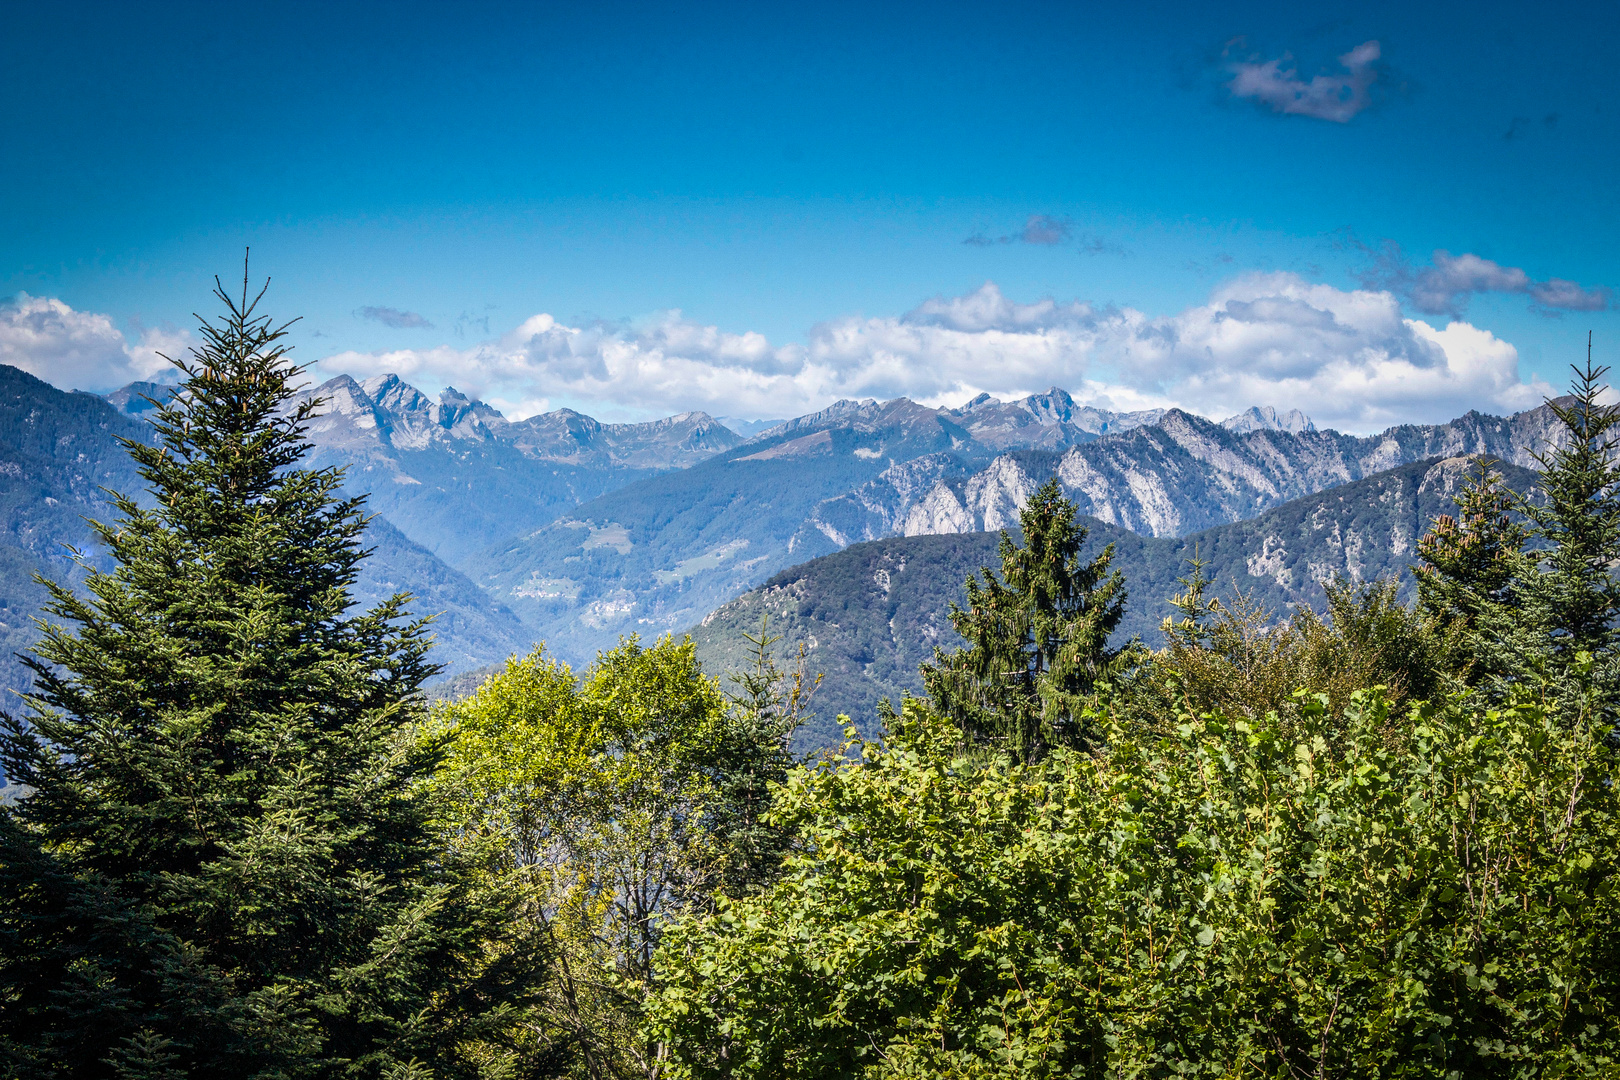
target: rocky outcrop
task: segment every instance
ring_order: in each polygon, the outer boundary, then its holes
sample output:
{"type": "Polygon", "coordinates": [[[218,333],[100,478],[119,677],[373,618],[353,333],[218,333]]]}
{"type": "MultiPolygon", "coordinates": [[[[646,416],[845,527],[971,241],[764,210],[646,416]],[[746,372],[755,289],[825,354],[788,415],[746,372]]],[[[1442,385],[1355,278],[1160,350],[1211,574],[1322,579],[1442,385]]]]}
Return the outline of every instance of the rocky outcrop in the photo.
{"type": "Polygon", "coordinates": [[[1405,425],[1368,438],[1316,430],[1304,416],[1261,409],[1254,425],[1213,422],[1179,410],[1167,410],[1153,423],[1110,433],[1058,452],[1003,454],[976,472],[942,470],[925,491],[894,483],[888,474],[817,509],[816,520],[843,521],[859,506],[861,529],[838,528],[847,542],[878,537],[996,530],[1014,522],[1030,491],[1055,475],[1080,512],[1147,536],[1178,536],[1252,517],[1282,503],[1418,460],[1486,455],[1522,467],[1535,467],[1535,457],[1562,437],[1562,427],[1547,406],[1504,418],[1472,412],[1444,425],[1405,425]]]}
{"type": "Polygon", "coordinates": [[[1044,393],[1005,403],[983,394],[952,412],[977,443],[996,450],[1022,448],[1057,449],[1090,441],[1104,435],[1159,422],[1165,411],[1161,409],[1121,413],[1076,404],[1067,392],[1054,387],[1044,393]]]}

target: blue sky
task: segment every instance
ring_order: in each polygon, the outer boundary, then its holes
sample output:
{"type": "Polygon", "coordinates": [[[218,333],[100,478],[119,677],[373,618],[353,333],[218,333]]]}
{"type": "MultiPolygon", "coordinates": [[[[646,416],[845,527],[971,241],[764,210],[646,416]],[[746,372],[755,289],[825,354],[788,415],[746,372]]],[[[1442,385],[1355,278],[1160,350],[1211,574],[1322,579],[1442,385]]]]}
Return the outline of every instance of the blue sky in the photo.
{"type": "Polygon", "coordinates": [[[906,394],[936,403],[1061,386],[1113,407],[1177,403],[1212,415],[1252,404],[1297,406],[1345,429],[1535,403],[1595,333],[1601,360],[1620,337],[1609,286],[1619,286],[1620,14],[1610,5],[947,4],[681,5],[74,5],[13,5],[0,49],[7,149],[0,175],[0,357],[63,384],[103,390],[152,369],[151,350],[178,346],[215,273],[238,274],[242,247],[274,282],[273,310],[300,315],[297,355],[323,373],[399,371],[431,392],[450,382],[519,414],[565,404],[616,419],[698,408],[733,416],[789,415],[846,396],[906,394]]]}

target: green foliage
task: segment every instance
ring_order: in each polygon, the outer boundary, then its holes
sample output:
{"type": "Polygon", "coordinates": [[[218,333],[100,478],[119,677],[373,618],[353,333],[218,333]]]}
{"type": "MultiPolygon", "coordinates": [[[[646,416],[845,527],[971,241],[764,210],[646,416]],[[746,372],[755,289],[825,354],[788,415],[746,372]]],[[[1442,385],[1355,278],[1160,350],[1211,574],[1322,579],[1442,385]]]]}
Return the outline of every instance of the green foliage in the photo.
{"type": "Polygon", "coordinates": [[[1075,525],[1075,511],[1054,478],[1034,494],[1021,514],[1022,546],[1004,533],[1000,545],[1001,579],[987,567],[966,582],[968,609],[952,606],[950,621],[969,646],[950,654],[937,649],[934,665],[923,667],[924,685],[935,706],[958,722],[968,739],[989,743],[1022,760],[1036,760],[1054,746],[1084,745],[1092,734],[1084,729],[1083,709],[1096,682],[1117,668],[1118,650],[1108,648],[1108,639],[1123,616],[1126,596],[1122,574],[1111,570],[1112,546],[1084,564],[1079,553],[1087,531],[1075,525]]]}
{"type": "Polygon", "coordinates": [[[1520,611],[1519,580],[1529,569],[1524,551],[1531,536],[1520,518],[1521,497],[1505,487],[1495,461],[1480,457],[1456,496],[1457,515],[1441,514],[1418,544],[1420,564],[1414,567],[1420,609],[1445,626],[1455,646],[1443,665],[1468,685],[1489,685],[1499,688],[1520,666],[1529,643],[1520,611]]]}
{"type": "Polygon", "coordinates": [[[1183,713],[1165,738],[1113,726],[1097,756],[1059,752],[1041,766],[979,765],[961,757],[952,727],[908,700],[886,746],[862,745],[858,765],[827,763],[790,779],[777,813],[804,838],[785,878],[762,896],[737,900],[672,927],[662,944],[663,987],[649,1009],[651,1031],[670,1045],[670,1077],[1459,1076],[1601,1075],[1612,1069],[1620,946],[1612,868],[1620,854],[1613,754],[1589,722],[1567,728],[1533,705],[1480,712],[1463,703],[1413,708],[1400,750],[1387,746],[1388,703],[1376,690],[1358,694],[1337,722],[1309,696],[1291,733],[1272,715],[1253,721],[1183,713]]]}
{"type": "Polygon", "coordinates": [[[1620,407],[1601,404],[1607,367],[1594,366],[1589,350],[1586,366],[1574,368],[1573,394],[1548,405],[1564,428],[1563,438],[1542,454],[1539,500],[1505,491],[1491,463],[1482,459],[1457,497],[1458,516],[1440,515],[1418,547],[1423,565],[1416,569],[1422,609],[1447,625],[1457,644],[1445,669],[1501,702],[1532,695],[1557,704],[1566,713],[1595,706],[1612,719],[1620,716],[1613,703],[1620,688],[1620,583],[1613,571],[1620,558],[1620,407]]]}
{"type": "Polygon", "coordinates": [[[1381,685],[1392,704],[1433,697],[1443,686],[1438,674],[1453,650],[1452,639],[1431,617],[1400,605],[1393,579],[1358,586],[1342,580],[1326,583],[1327,613],[1298,608],[1283,621],[1243,593],[1224,601],[1208,595],[1208,584],[1196,564],[1183,592],[1171,601],[1184,613],[1182,620],[1164,620],[1165,648],[1140,657],[1140,664],[1109,687],[1111,708],[1120,721],[1162,731],[1182,707],[1254,720],[1275,712],[1289,726],[1300,716],[1296,688],[1309,685],[1325,695],[1331,715],[1339,717],[1358,690],[1381,685]]]}
{"type": "Polygon", "coordinates": [[[719,887],[734,896],[756,891],[774,879],[791,840],[791,832],[767,821],[772,787],[784,781],[790,768],[797,763],[789,748],[793,736],[804,720],[806,705],[822,680],[818,674],[806,686],[805,651],[801,645],[795,669],[788,673],[778,665],[773,649],[781,637],[769,634],[769,617],[762,618],[758,634],[744,635],[753,648],[753,665],[729,676],[735,688],[727,695],[731,705],[724,737],[714,742],[710,762],[716,787],[708,811],[728,857],[719,887]]]}
{"type": "Polygon", "coordinates": [[[150,507],[117,495],[118,522],[93,526],[114,568],[104,574],[86,563],[85,597],[55,584],[33,667],[37,687],[25,717],[4,720],[5,771],[33,792],[5,810],[0,894],[20,900],[0,909],[0,1044],[9,1070],[35,1076],[372,1076],[419,1057],[443,1076],[475,1075],[458,1048],[499,1034],[501,1007],[522,980],[498,945],[509,935],[503,908],[476,894],[438,854],[416,786],[434,768],[436,751],[409,738],[419,684],[432,673],[424,624],[407,619],[403,594],[356,614],[349,593],[365,556],[360,502],[338,497],[339,472],[298,468],[313,403],[297,404],[280,328],[220,292],[227,316],[202,326],[203,346],[179,366],[187,382],[156,415],[157,446],[123,440],[150,490],[150,507]]]}
{"type": "Polygon", "coordinates": [[[446,767],[431,785],[444,833],[453,849],[478,864],[489,888],[522,898],[522,919],[551,944],[552,979],[544,995],[527,1012],[532,1043],[576,1075],[594,1077],[648,1076],[657,1073],[658,1047],[636,1036],[643,999],[654,979],[653,956],[669,918],[704,907],[722,881],[743,892],[772,878],[786,839],[760,819],[767,785],[783,778],[789,763],[785,747],[798,706],[791,687],[784,696],[763,633],[760,639],[761,669],[744,678],[737,699],[730,702],[698,666],[691,643],[665,638],[646,649],[633,637],[602,656],[581,676],[540,652],[511,662],[470,697],[440,709],[424,734],[426,743],[446,743],[446,767]]]}

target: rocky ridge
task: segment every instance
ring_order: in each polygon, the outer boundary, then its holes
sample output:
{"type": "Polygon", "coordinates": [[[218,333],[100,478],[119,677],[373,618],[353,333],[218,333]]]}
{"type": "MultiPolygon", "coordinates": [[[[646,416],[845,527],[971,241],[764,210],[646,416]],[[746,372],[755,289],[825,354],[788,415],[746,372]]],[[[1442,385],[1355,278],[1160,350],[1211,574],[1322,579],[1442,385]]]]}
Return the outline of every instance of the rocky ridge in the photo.
{"type": "Polygon", "coordinates": [[[986,403],[951,411],[900,400],[850,401],[783,425],[690,468],[649,477],[571,509],[565,517],[475,558],[466,569],[566,659],[581,662],[625,633],[653,635],[690,625],[721,603],[785,568],[861,542],[895,536],[967,534],[1009,526],[1037,485],[1055,475],[1082,512],[1118,529],[1169,539],[1254,517],[1289,501],[1419,460],[1483,452],[1522,465],[1561,428],[1545,406],[1507,419],[1472,413],[1445,424],[1401,426],[1368,438],[1314,430],[1306,419],[1263,410],[1230,427],[1174,409],[1155,416],[1105,417],[1113,427],[1094,437],[1075,426],[1074,416],[1033,403],[996,403],[1001,417],[1018,410],[1017,424],[984,422],[986,403]],[[1029,447],[997,451],[973,434],[1022,430],[1029,447]]]}
{"type": "Polygon", "coordinates": [[[1349,482],[1401,464],[1433,457],[1485,454],[1522,467],[1535,465],[1534,454],[1555,442],[1563,429],[1546,405],[1504,419],[1474,412],[1442,425],[1404,425],[1367,438],[1317,430],[1303,416],[1255,410],[1219,424],[1180,410],[1168,410],[1157,421],[1056,452],[1007,453],[975,471],[954,459],[938,455],[894,466],[867,483],[818,507],[800,534],[817,533],[842,544],[893,536],[995,530],[1008,526],[1038,484],[1055,475],[1082,513],[1149,536],[1176,536],[1253,516],[1290,499],[1349,482]]]}

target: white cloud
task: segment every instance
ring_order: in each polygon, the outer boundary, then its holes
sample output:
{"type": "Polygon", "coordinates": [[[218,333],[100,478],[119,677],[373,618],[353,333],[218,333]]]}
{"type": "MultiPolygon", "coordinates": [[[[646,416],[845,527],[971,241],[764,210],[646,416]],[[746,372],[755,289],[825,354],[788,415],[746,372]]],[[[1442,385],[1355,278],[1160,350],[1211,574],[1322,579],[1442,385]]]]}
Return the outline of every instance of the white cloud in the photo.
{"type": "Polygon", "coordinates": [[[107,315],[75,310],[59,299],[35,297],[21,292],[15,297],[0,302],[0,363],[10,364],[64,389],[110,390],[134,381],[161,376],[172,368],[159,354],[183,355],[189,334],[170,328],[138,328],[138,342],[132,346],[107,315]]]}
{"type": "Polygon", "coordinates": [[[1138,324],[1122,344],[1129,360],[1119,368],[1136,385],[1151,385],[1210,416],[1229,415],[1257,403],[1301,408],[1321,425],[1356,431],[1376,430],[1397,422],[1444,420],[1473,408],[1506,413],[1532,407],[1556,391],[1545,382],[1521,380],[1515,347],[1470,324],[1455,321],[1442,328],[1401,316],[1398,298],[1387,292],[1341,290],[1286,274],[1244,276],[1216,291],[1209,303],[1172,317],[1138,324]]]}
{"type": "MultiPolygon", "coordinates": [[[[1116,410],[1175,405],[1218,419],[1259,403],[1304,410],[1321,425],[1366,432],[1405,420],[1444,420],[1472,408],[1504,412],[1530,407],[1556,391],[1544,382],[1522,380],[1514,346],[1461,320],[1440,326],[1402,317],[1399,296],[1386,289],[1343,290],[1288,274],[1240,276],[1217,289],[1206,302],[1168,317],[1051,299],[1017,303],[991,282],[961,296],[932,298],[901,316],[836,318],[813,327],[804,342],[774,345],[758,333],[732,333],[667,312],[636,327],[606,325],[568,326],[540,313],[499,337],[468,348],[438,347],[328,356],[317,365],[326,375],[395,373],[432,391],[447,384],[486,399],[517,419],[565,403],[614,418],[700,409],[719,414],[784,416],[813,411],[839,398],[908,396],[928,404],[957,403],[982,391],[1009,398],[1061,385],[1083,401],[1116,410]]],[[[76,311],[60,300],[22,295],[0,304],[0,359],[65,388],[104,390],[171,370],[159,354],[184,352],[185,332],[135,327],[139,342],[131,344],[106,315],[76,311]]],[[[1435,268],[1447,287],[1523,290],[1544,303],[1576,308],[1592,291],[1555,279],[1539,283],[1480,257],[1436,255],[1435,268]]]]}
{"type": "Polygon", "coordinates": [[[1338,58],[1345,71],[1343,75],[1317,75],[1308,82],[1300,78],[1289,55],[1267,61],[1236,62],[1229,66],[1233,76],[1227,85],[1233,97],[1252,99],[1278,113],[1304,116],[1341,123],[1347,122],[1370,104],[1370,90],[1376,78],[1381,51],[1380,43],[1374,39],[1358,46],[1338,58]]]}
{"type": "Polygon", "coordinates": [[[928,403],[956,403],[982,391],[1006,397],[1062,386],[1082,400],[1117,410],[1174,404],[1213,417],[1226,417],[1258,403],[1305,410],[1321,425],[1366,432],[1399,422],[1445,420],[1472,408],[1505,412],[1530,407],[1555,392],[1547,383],[1522,381],[1514,346],[1462,321],[1440,327],[1402,317],[1399,298],[1387,290],[1342,290],[1287,274],[1241,276],[1214,291],[1207,303],[1164,317],[1048,299],[1019,304],[990,283],[962,296],[930,299],[903,316],[838,318],[813,327],[804,344],[773,345],[758,333],[730,333],[669,312],[638,327],[563,325],[547,314],[536,315],[502,337],[465,350],[450,348],[338,354],[320,362],[324,372],[365,376],[392,371],[432,389],[445,384],[484,397],[517,418],[565,403],[590,411],[649,416],[694,408],[720,414],[783,416],[812,411],[842,397],[909,397],[928,403]]]}

